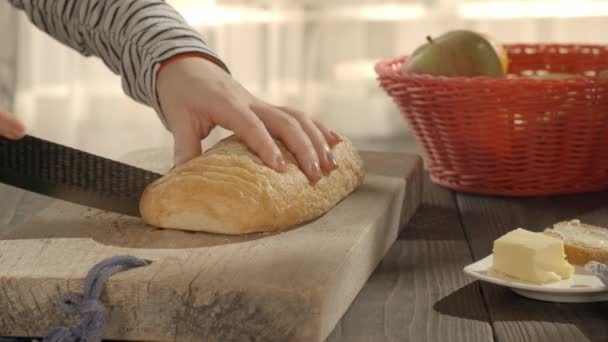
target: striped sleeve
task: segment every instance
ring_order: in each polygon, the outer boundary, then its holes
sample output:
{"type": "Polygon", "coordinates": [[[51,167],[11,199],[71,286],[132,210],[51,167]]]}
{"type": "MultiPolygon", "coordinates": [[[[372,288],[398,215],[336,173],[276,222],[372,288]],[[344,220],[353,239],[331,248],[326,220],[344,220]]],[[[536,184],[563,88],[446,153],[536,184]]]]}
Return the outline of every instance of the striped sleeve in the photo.
{"type": "Polygon", "coordinates": [[[60,42],[76,50],[84,56],[96,56],[102,59],[111,71],[121,76],[123,90],[129,96],[138,102],[151,106],[157,112],[166,128],[167,123],[159,104],[156,92],[156,75],[161,63],[184,53],[199,53],[215,62],[228,72],[228,68],[207,45],[198,32],[186,23],[182,16],[171,6],[162,0],[9,0],[13,6],[24,11],[33,24],[60,42]]]}

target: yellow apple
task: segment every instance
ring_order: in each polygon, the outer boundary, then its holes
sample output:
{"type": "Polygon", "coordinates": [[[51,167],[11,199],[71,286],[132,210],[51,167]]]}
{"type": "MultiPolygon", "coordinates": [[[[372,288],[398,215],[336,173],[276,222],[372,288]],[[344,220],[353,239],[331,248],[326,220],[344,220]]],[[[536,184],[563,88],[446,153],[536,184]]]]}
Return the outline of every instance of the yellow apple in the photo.
{"type": "Polygon", "coordinates": [[[488,34],[483,33],[479,33],[491,44],[499,58],[503,71],[504,75],[508,73],[509,61],[508,54],[506,50],[502,44],[498,41],[488,34]]]}

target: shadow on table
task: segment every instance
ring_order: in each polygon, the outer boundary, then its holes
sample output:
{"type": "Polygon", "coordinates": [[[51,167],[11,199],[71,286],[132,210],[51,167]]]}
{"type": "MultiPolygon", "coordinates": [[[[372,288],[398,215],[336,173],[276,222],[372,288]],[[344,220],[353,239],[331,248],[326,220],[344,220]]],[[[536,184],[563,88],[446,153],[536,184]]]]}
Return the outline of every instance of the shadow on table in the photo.
{"type": "MultiPolygon", "coordinates": [[[[482,284],[477,281],[465,286],[438,301],[434,306],[434,310],[442,314],[468,319],[487,321],[487,317],[476,312],[468,310],[467,302],[475,296],[479,296],[481,285],[485,296],[494,330],[511,330],[515,334],[525,334],[531,338],[541,335],[548,341],[555,340],[548,337],[554,334],[559,334],[566,329],[563,325],[572,325],[591,342],[603,342],[608,341],[608,304],[600,302],[594,303],[560,303],[546,302],[529,299],[518,295],[506,288],[491,284],[482,284]],[[540,328],[528,326],[528,331],[523,327],[515,327],[518,321],[528,325],[534,322],[539,323],[559,324],[561,329],[557,330],[558,326],[554,325],[547,328],[540,327],[541,332],[532,331],[540,328]]],[[[559,339],[565,341],[574,339],[564,336],[559,339]]]]}
{"type": "Polygon", "coordinates": [[[414,215],[403,229],[398,238],[400,240],[423,240],[432,241],[436,240],[443,241],[463,241],[465,238],[459,219],[457,209],[448,207],[438,204],[422,203],[414,215]]]}

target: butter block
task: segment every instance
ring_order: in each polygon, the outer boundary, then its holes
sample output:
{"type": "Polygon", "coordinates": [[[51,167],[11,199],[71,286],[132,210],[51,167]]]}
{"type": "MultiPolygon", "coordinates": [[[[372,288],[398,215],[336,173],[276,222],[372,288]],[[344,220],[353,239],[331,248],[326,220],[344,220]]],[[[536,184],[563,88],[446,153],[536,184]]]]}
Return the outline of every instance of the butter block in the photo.
{"type": "Polygon", "coordinates": [[[532,232],[521,228],[517,228],[494,241],[493,254],[493,263],[491,270],[496,273],[527,282],[537,284],[544,284],[558,281],[563,279],[567,279],[574,273],[574,267],[567,262],[565,258],[564,245],[562,240],[540,233],[532,232]]]}

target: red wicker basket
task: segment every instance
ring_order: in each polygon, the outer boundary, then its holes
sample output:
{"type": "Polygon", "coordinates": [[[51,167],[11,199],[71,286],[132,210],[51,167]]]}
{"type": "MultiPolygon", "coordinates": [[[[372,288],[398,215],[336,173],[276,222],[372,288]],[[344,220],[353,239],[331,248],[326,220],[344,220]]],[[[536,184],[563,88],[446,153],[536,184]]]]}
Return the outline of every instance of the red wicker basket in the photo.
{"type": "Polygon", "coordinates": [[[543,70],[559,73],[577,73],[577,77],[559,80],[535,80],[527,78],[445,77],[402,73],[401,67],[407,56],[377,63],[375,68],[381,86],[395,101],[414,133],[422,149],[433,182],[452,189],[465,192],[511,196],[536,196],[608,190],[608,79],[593,76],[603,70],[608,70],[608,46],[556,44],[505,44],[510,61],[509,74],[523,76],[543,70]]]}

